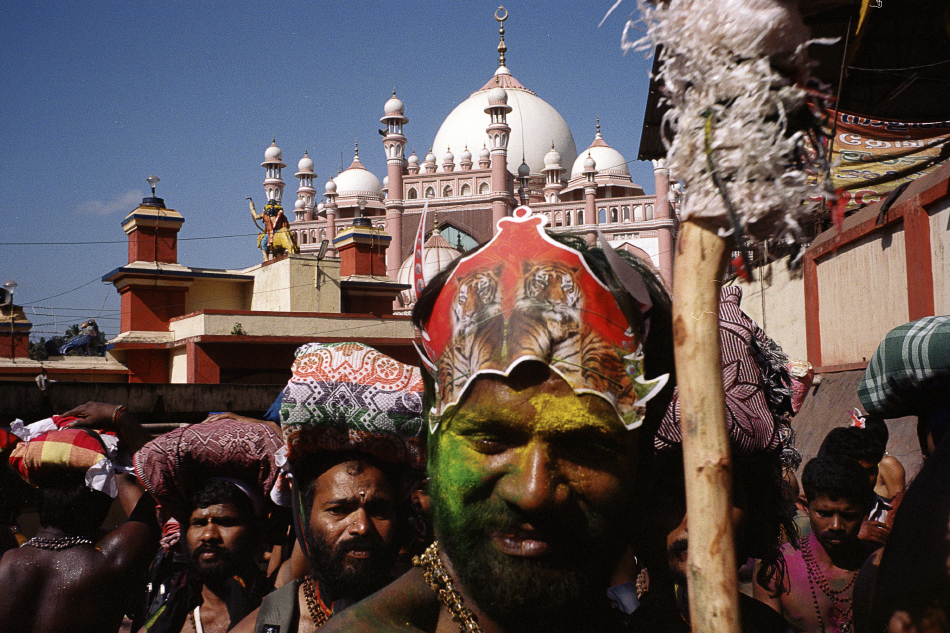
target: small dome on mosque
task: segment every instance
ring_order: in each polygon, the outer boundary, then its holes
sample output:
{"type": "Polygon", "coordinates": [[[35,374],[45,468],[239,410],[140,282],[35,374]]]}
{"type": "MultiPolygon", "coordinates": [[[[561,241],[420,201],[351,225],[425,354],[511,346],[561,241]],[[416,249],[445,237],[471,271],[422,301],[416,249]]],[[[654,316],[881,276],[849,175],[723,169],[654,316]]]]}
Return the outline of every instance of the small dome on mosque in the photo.
{"type": "Polygon", "coordinates": [[[545,155],[544,160],[545,167],[552,167],[559,166],[560,164],[561,157],[552,144],[551,150],[545,155]]]}
{"type": "Polygon", "coordinates": [[[332,179],[326,183],[325,188],[326,193],[336,193],[337,189],[337,183],[332,179]]]}
{"type": "Polygon", "coordinates": [[[411,165],[418,165],[419,161],[419,157],[416,155],[414,149],[412,153],[408,158],[408,164],[411,165]]]}
{"type": "Polygon", "coordinates": [[[282,152],[280,148],[276,145],[276,141],[273,141],[271,146],[268,147],[265,151],[265,161],[282,161],[282,152]]]}
{"type": "Polygon", "coordinates": [[[306,151],[305,154],[299,161],[298,164],[298,172],[312,172],[314,167],[314,162],[309,157],[306,151]]]}
{"type": "Polygon", "coordinates": [[[530,176],[530,167],[524,162],[518,167],[518,174],[519,178],[526,177],[530,176]]]}
{"type": "Polygon", "coordinates": [[[443,157],[443,162],[446,163],[453,163],[455,158],[454,154],[452,153],[450,147],[446,152],[443,157]]]}
{"type": "Polygon", "coordinates": [[[505,90],[500,87],[495,87],[489,91],[487,96],[489,105],[507,104],[508,96],[505,90]]]}
{"type": "Polygon", "coordinates": [[[490,151],[487,147],[483,145],[482,149],[479,152],[479,158],[482,159],[489,159],[490,157],[490,151]]]}
{"type": "Polygon", "coordinates": [[[394,91],[392,98],[389,99],[384,106],[384,111],[387,116],[398,116],[404,114],[404,104],[400,99],[396,97],[394,91]]]}
{"type": "MultiPolygon", "coordinates": [[[[625,179],[630,179],[630,174],[626,159],[622,154],[608,145],[601,135],[599,120],[598,123],[595,138],[586,153],[594,159],[598,168],[599,175],[609,175],[625,179]]],[[[586,160],[583,154],[575,160],[571,170],[571,179],[581,176],[586,166],[586,160]]]]}
{"type": "Polygon", "coordinates": [[[467,145],[466,145],[461,155],[461,161],[466,162],[470,162],[472,159],[472,154],[470,150],[469,152],[467,145]]]}
{"type": "MultiPolygon", "coordinates": [[[[453,247],[441,234],[436,226],[423,248],[423,272],[424,278],[427,282],[454,260],[461,256],[460,252],[453,247]]],[[[414,265],[414,254],[410,255],[401,265],[397,275],[398,283],[412,285],[412,272],[414,265]]],[[[414,290],[404,291],[404,299],[406,304],[413,303],[416,299],[414,290]]]]}
{"type": "Polygon", "coordinates": [[[586,172],[587,171],[594,170],[597,164],[594,158],[588,153],[587,157],[584,161],[583,165],[586,172]]]}
{"type": "Polygon", "coordinates": [[[389,179],[388,175],[386,176],[385,176],[382,182],[383,186],[383,188],[387,188],[389,183],[389,179]]]}
{"type": "Polygon", "coordinates": [[[434,153],[430,150],[425,159],[425,162],[431,164],[435,164],[436,162],[436,157],[434,153]]]}
{"type": "Polygon", "coordinates": [[[316,210],[318,212],[323,211],[325,208],[325,204],[321,202],[317,205],[316,210]]]}
{"type": "Polygon", "coordinates": [[[380,199],[382,194],[383,185],[378,178],[364,167],[359,159],[357,147],[353,163],[345,170],[334,178],[338,193],[341,197],[352,196],[361,196],[380,199]]]}
{"type": "Polygon", "coordinates": [[[298,198],[295,202],[295,210],[303,210],[305,207],[305,202],[302,198],[298,198]]]}

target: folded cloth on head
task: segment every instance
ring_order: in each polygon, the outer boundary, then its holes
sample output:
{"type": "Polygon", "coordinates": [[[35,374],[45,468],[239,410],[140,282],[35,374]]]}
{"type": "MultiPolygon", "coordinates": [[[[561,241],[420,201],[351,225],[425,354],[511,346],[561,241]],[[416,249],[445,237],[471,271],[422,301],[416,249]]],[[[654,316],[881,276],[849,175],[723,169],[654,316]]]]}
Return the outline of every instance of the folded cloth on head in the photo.
{"type": "Polygon", "coordinates": [[[178,428],[149,442],[134,455],[135,473],[141,483],[163,508],[167,515],[176,518],[184,524],[188,517],[191,496],[201,483],[212,478],[235,480],[244,484],[241,488],[258,508],[262,498],[268,495],[280,471],[275,462],[275,454],[282,444],[279,434],[270,426],[265,424],[224,419],[178,428]]]}
{"type": "Polygon", "coordinates": [[[15,445],[9,457],[9,463],[22,478],[36,486],[53,484],[65,474],[82,474],[88,487],[115,497],[117,492],[113,468],[108,449],[97,432],[85,429],[61,429],[27,434],[27,438],[15,445]]]}
{"type": "Polygon", "coordinates": [[[867,413],[883,418],[890,418],[925,414],[935,409],[943,408],[950,404],[950,327],[950,316],[933,316],[923,318],[894,328],[887,333],[872,357],[857,390],[859,398],[867,413]]]}
{"type": "Polygon", "coordinates": [[[344,451],[353,450],[366,453],[388,462],[409,464],[420,469],[424,464],[420,442],[424,427],[422,412],[423,383],[419,369],[402,363],[360,343],[313,343],[298,348],[292,369],[293,375],[283,393],[280,414],[281,424],[287,447],[287,456],[291,461],[305,453],[322,450],[344,451]]]}
{"type": "MultiPolygon", "coordinates": [[[[749,455],[778,448],[782,442],[779,427],[792,413],[790,387],[791,381],[786,367],[787,359],[775,342],[768,338],[758,325],[740,309],[741,289],[733,286],[722,287],[720,294],[719,325],[727,424],[732,451],[736,455],[749,455]]],[[[669,450],[682,443],[680,424],[680,411],[677,388],[654,440],[655,450],[660,451],[669,450]]]]}

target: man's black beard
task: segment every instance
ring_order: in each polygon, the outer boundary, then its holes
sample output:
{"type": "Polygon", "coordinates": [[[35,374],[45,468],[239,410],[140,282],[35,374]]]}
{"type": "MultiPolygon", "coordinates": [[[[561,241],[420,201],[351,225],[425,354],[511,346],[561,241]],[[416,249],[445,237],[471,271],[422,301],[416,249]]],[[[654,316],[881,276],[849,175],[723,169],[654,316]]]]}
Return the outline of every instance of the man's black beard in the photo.
{"type": "Polygon", "coordinates": [[[206,544],[202,544],[192,551],[189,556],[190,568],[196,577],[204,584],[213,584],[223,581],[239,572],[240,564],[235,558],[233,552],[227,549],[206,544]],[[219,557],[215,560],[208,562],[199,560],[200,555],[206,552],[214,552],[219,557]]]}
{"type": "Polygon", "coordinates": [[[311,567],[314,573],[326,587],[334,600],[342,598],[354,601],[358,601],[388,584],[392,579],[391,571],[398,552],[395,545],[387,543],[377,534],[353,537],[338,544],[335,548],[315,534],[311,529],[306,529],[306,538],[309,550],[311,567]],[[346,553],[355,550],[364,550],[370,553],[369,558],[346,561],[346,553]]]}
{"type": "Polygon", "coordinates": [[[554,551],[553,555],[534,558],[522,558],[505,555],[493,547],[491,534],[509,532],[523,521],[510,510],[493,506],[491,500],[480,502],[481,507],[460,521],[444,516],[437,500],[433,498],[435,523],[441,545],[466,593],[484,613],[508,632],[522,632],[571,630],[610,609],[605,591],[623,548],[621,537],[603,515],[566,510],[527,521],[538,531],[538,539],[547,541],[554,551]]]}

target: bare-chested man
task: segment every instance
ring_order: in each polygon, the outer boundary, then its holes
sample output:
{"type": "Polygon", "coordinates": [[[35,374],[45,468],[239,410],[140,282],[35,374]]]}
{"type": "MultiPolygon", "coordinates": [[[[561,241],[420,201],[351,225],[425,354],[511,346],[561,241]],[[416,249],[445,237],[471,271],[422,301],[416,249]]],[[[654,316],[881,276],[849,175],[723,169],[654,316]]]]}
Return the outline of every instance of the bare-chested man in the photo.
{"type": "MultiPolygon", "coordinates": [[[[0,632],[95,633],[118,631],[124,615],[138,596],[145,570],[159,542],[153,501],[129,475],[119,475],[116,482],[123,507],[132,513],[128,521],[100,539],[99,530],[113,500],[108,495],[87,486],[88,459],[80,466],[71,458],[81,451],[93,456],[102,444],[99,435],[79,427],[42,435],[18,446],[23,473],[38,487],[38,508],[41,527],[36,536],[24,546],[7,552],[0,561],[0,632]],[[76,448],[70,457],[53,465],[50,452],[37,450],[43,440],[76,448]]],[[[147,433],[121,408],[89,403],[65,414],[82,418],[74,426],[115,430],[122,443],[132,452],[148,440],[147,433]]],[[[108,451],[103,447],[101,453],[104,458],[108,451]]]]}
{"type": "Polygon", "coordinates": [[[781,590],[774,580],[767,589],[756,584],[753,595],[783,615],[795,631],[814,633],[848,633],[852,630],[852,593],[857,574],[870,552],[867,545],[858,539],[862,521],[872,506],[873,492],[865,469],[854,460],[841,456],[816,457],[806,465],[802,475],[802,483],[808,503],[811,532],[800,539],[796,546],[788,543],[782,547],[786,566],[781,590]]]}

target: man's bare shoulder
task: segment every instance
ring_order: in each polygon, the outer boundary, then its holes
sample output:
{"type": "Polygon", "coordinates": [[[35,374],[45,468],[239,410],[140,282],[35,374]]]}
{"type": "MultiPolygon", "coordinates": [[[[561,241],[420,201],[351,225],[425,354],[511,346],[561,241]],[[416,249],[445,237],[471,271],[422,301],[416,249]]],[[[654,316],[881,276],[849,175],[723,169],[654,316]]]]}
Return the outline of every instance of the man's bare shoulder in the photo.
{"type": "Polygon", "coordinates": [[[331,618],[323,628],[324,631],[371,632],[389,631],[398,632],[432,632],[436,630],[440,608],[440,604],[435,594],[424,580],[421,570],[413,568],[386,587],[331,618]]]}

